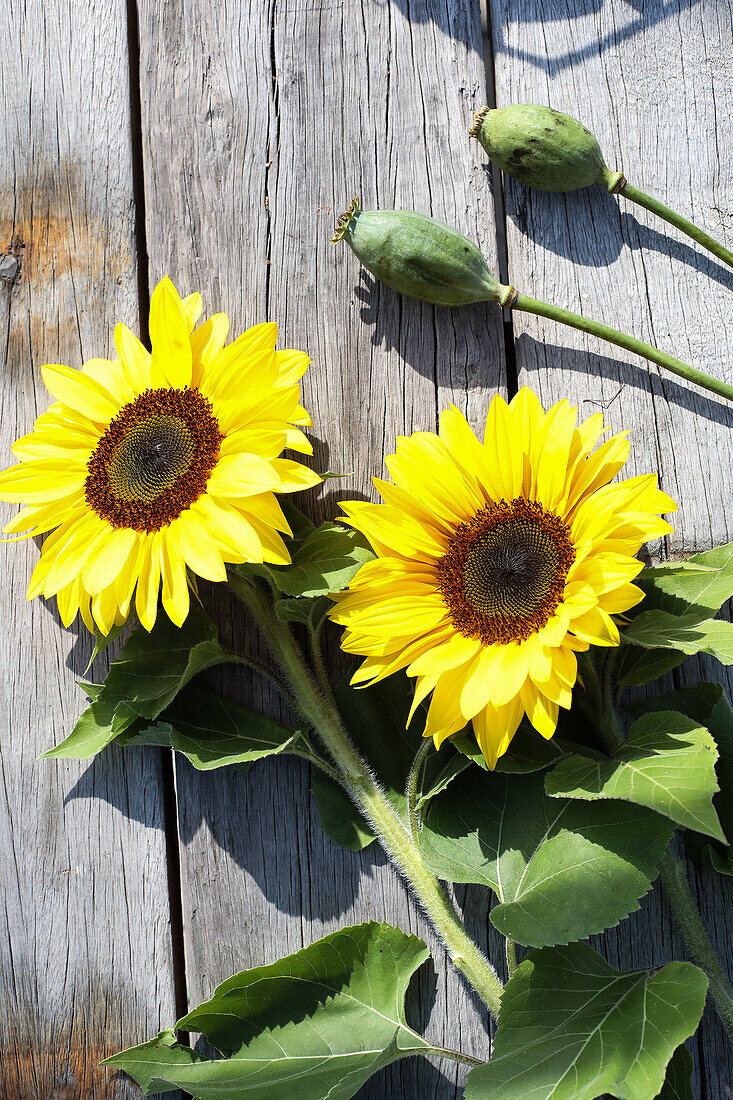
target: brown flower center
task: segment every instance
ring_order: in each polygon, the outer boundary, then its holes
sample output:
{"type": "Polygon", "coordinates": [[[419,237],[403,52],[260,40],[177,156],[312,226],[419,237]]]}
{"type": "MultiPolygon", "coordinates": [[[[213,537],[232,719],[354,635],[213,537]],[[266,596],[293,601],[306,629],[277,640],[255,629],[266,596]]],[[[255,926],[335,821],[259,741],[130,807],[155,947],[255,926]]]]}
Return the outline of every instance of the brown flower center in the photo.
{"type": "Polygon", "coordinates": [[[146,391],[124,407],[111,422],[89,461],[85,489],[86,499],[91,508],[115,527],[127,527],[142,531],[154,531],[168,524],[192,504],[203,492],[218,458],[222,435],[210,404],[198,391],[187,389],[156,389],[146,391]]]}
{"type": "Polygon", "coordinates": [[[558,516],[544,510],[540,504],[519,498],[485,506],[469,522],[459,526],[446,554],[438,563],[441,592],[448,606],[453,624],[463,635],[480,638],[484,644],[503,643],[525,639],[542,628],[548,621],[562,599],[567,573],[575,557],[568,530],[558,516]]]}

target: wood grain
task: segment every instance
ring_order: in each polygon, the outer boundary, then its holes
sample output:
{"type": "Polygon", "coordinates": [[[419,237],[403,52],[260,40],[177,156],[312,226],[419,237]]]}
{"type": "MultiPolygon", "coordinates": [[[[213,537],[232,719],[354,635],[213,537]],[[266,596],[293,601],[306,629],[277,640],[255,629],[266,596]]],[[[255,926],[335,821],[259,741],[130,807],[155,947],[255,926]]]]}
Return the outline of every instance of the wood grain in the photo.
{"type": "MultiPolygon", "coordinates": [[[[314,361],[305,382],[306,404],[313,411],[317,466],[353,473],[351,481],[310,502],[313,515],[333,514],[338,495],[367,494],[397,433],[436,425],[436,408],[453,399],[478,423],[485,413],[487,395],[503,384],[500,314],[482,307],[455,314],[434,311],[360,280],[359,264],[343,245],[338,251],[328,243],[337,215],[358,192],[365,206],[410,206],[445,218],[478,240],[494,258],[493,213],[477,157],[465,138],[463,122],[485,95],[478,6],[470,3],[250,3],[240,0],[217,6],[198,0],[164,7],[145,0],[140,5],[141,57],[147,222],[152,281],[168,270],[184,289],[201,288],[207,302],[230,313],[234,331],[268,317],[281,325],[282,345],[306,348],[314,361]]],[[[375,849],[358,856],[339,849],[324,836],[311,803],[307,770],[286,760],[265,763],[249,773],[202,776],[177,764],[188,993],[193,1004],[233,970],[276,958],[343,924],[383,917],[436,943],[402,883],[375,849]]],[[[485,1019],[436,950],[438,977],[422,976],[412,1008],[432,1039],[467,1050],[486,1051],[485,1019]]],[[[444,1062],[438,1069],[414,1060],[387,1071],[365,1086],[363,1098],[454,1097],[461,1071],[444,1062]]],[[[226,634],[247,645],[242,615],[212,595],[226,634]]],[[[486,897],[468,893],[469,924],[484,944],[487,936],[486,897]]],[[[239,685],[240,697],[277,708],[258,685],[239,685]]]]}
{"type": "MultiPolygon", "coordinates": [[[[0,1096],[5,1100],[133,1098],[139,1090],[98,1065],[103,1056],[152,1034],[175,1013],[160,756],[111,753],[90,764],[35,759],[68,732],[86,699],[73,681],[83,673],[92,649],[85,629],[62,629],[54,605],[23,598],[39,549],[31,541],[4,548],[3,631],[0,640],[0,891],[0,1096]]],[[[3,58],[0,68],[0,272],[0,389],[2,464],[11,463],[10,442],[26,433],[51,400],[41,381],[40,365],[48,361],[80,365],[85,358],[110,354],[115,320],[137,325],[138,313],[125,4],[100,5],[84,0],[74,5],[31,1],[2,7],[3,58]]],[[[17,509],[3,506],[4,523],[17,509]]]]}
{"type": "MultiPolygon", "coordinates": [[[[733,238],[730,197],[733,192],[733,160],[728,119],[733,108],[733,59],[730,3],[703,0],[699,3],[559,3],[555,0],[489,0],[497,105],[523,102],[548,104],[581,119],[598,137],[609,165],[624,171],[631,182],[693,219],[730,248],[733,238]]],[[[509,279],[519,289],[630,332],[730,382],[733,378],[733,272],[659,220],[598,188],[567,195],[542,194],[506,180],[509,279]]],[[[632,430],[631,473],[659,470],[662,485],[679,503],[674,536],[652,549],[655,556],[676,557],[732,540],[730,471],[733,458],[733,409],[645,363],[566,328],[521,315],[513,315],[519,378],[550,402],[566,396],[577,401],[584,416],[603,408],[611,424],[632,430]]],[[[682,951],[667,909],[655,893],[647,913],[625,923],[609,937],[609,958],[621,966],[646,965],[682,951]]],[[[716,1017],[708,1009],[697,1040],[698,1096],[722,1098],[733,1085],[733,1059],[716,1017]]],[[[723,958],[730,961],[733,932],[731,883],[712,874],[695,878],[702,911],[723,958]]],[[[677,684],[706,678],[731,680],[721,666],[689,660],[676,678],[677,684]]]]}

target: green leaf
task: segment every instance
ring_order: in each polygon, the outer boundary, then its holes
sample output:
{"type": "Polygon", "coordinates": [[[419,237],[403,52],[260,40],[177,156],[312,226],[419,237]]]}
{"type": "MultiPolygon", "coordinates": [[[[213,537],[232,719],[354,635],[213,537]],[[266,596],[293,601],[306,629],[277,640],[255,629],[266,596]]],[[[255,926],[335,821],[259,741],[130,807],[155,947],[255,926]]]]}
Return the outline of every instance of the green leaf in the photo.
{"type": "Polygon", "coordinates": [[[182,752],[198,770],[207,771],[234,764],[249,765],[264,757],[293,749],[301,737],[300,731],[285,727],[214,692],[192,684],[183,690],[168,708],[163,711],[155,726],[146,726],[132,735],[123,734],[120,741],[129,746],[162,745],[182,752]]]}
{"type": "Polygon", "coordinates": [[[544,795],[544,774],[506,775],[472,770],[433,803],[420,837],[420,846],[427,864],[439,877],[454,882],[484,884],[496,892],[500,904],[491,911],[491,920],[500,932],[522,944],[534,946],[572,942],[612,926],[638,908],[639,899],[648,891],[673,830],[667,821],[648,810],[618,801],[592,807],[582,801],[568,800],[561,803],[544,795]]]}
{"type": "Polygon", "coordinates": [[[200,1056],[189,1047],[179,1044],[173,1031],[165,1028],[154,1040],[129,1049],[102,1062],[102,1065],[119,1066],[116,1059],[125,1058],[125,1064],[119,1067],[131,1076],[147,1095],[176,1091],[177,1086],[163,1080],[159,1074],[167,1072],[176,1072],[177,1068],[189,1066],[200,1061],[200,1056]]]}
{"type": "Polygon", "coordinates": [[[704,683],[681,689],[643,701],[636,709],[646,712],[673,709],[704,725],[711,733],[719,754],[715,769],[719,790],[713,797],[713,804],[727,841],[726,847],[696,831],[687,829],[684,834],[685,846],[692,857],[702,866],[712,865],[720,873],[733,876],[733,800],[733,709],[722,686],[715,683],[704,683]]]}
{"type": "MultiPolygon", "coordinates": [[[[404,817],[406,808],[405,788],[415,755],[422,744],[425,710],[419,708],[408,731],[406,723],[413,697],[412,685],[405,673],[398,673],[371,687],[354,689],[345,680],[337,686],[335,694],[338,708],[351,739],[369,763],[397,812],[404,817]]],[[[376,838],[373,830],[341,787],[320,772],[314,772],[312,788],[323,828],[334,841],[353,850],[364,848],[376,838]]],[[[441,749],[429,754],[418,781],[418,807],[423,806],[437,784],[442,789],[470,763],[459,756],[449,741],[441,749]]]]}
{"type": "MultiPolygon", "coordinates": [[[[567,746],[556,737],[547,740],[535,731],[526,719],[523,719],[512,741],[509,749],[497,762],[496,771],[509,774],[523,774],[543,769],[563,758],[567,746]]],[[[462,754],[485,770],[489,769],[479,749],[474,735],[471,731],[451,737],[451,744],[462,754]]]]}
{"type": "Polygon", "coordinates": [[[363,564],[373,558],[373,553],[360,533],[352,529],[328,521],[309,535],[302,543],[298,544],[292,556],[292,563],[288,566],[268,567],[279,590],[289,597],[318,596],[340,591],[348,585],[363,564]]]}
{"type": "Polygon", "coordinates": [[[207,668],[226,662],[229,658],[218,643],[215,625],[200,608],[194,605],[181,628],[175,626],[166,615],[160,614],[150,634],[140,626],[130,635],[118,659],[112,663],[103,685],[93,702],[82,714],[70,735],[58,745],[41,755],[45,757],[65,757],[85,759],[93,756],[118,736],[133,726],[138,718],[156,719],[191,678],[207,668]]]}
{"type": "Polygon", "coordinates": [[[692,1085],[692,1077],[694,1066],[692,1057],[684,1045],[680,1045],[676,1050],[667,1068],[664,1084],[658,1096],[658,1100],[695,1100],[692,1085]]]}
{"type": "Polygon", "coordinates": [[[710,732],[697,721],[677,712],[664,711],[644,715],[633,724],[627,739],[611,759],[597,760],[578,755],[564,759],[546,777],[546,791],[552,797],[580,799],[621,799],[650,808],[679,824],[720,840],[726,840],[711,800],[718,788],[715,772],[717,750],[710,732]]]}
{"type": "Polygon", "coordinates": [[[88,671],[98,655],[106,650],[108,646],[118,638],[125,629],[128,624],[128,619],[121,624],[113,626],[108,635],[104,635],[95,626],[95,645],[85,671],[88,671]]]}
{"type": "Polygon", "coordinates": [[[681,616],[661,610],[652,610],[641,613],[624,631],[623,638],[626,643],[648,649],[673,649],[688,655],[702,652],[715,657],[724,664],[733,664],[733,623],[724,620],[699,617],[695,612],[681,616]]]}
{"type": "Polygon", "coordinates": [[[278,620],[286,622],[296,622],[304,625],[314,633],[319,631],[333,602],[326,596],[318,596],[316,597],[304,597],[292,599],[281,599],[275,603],[275,610],[278,620]]]}
{"type": "Polygon", "coordinates": [[[624,687],[642,686],[661,677],[681,664],[687,655],[681,651],[664,649],[651,650],[625,643],[620,650],[620,659],[617,672],[617,682],[624,687]]]}
{"type": "Polygon", "coordinates": [[[683,562],[645,568],[635,581],[645,592],[647,597],[641,606],[642,613],[654,608],[682,616],[694,609],[703,617],[716,614],[733,595],[733,542],[709,551],[697,554],[683,562]]]}
{"type": "Polygon", "coordinates": [[[302,950],[272,964],[244,971],[219,985],[212,998],[181,1019],[176,1027],[205,1034],[209,1042],[225,1055],[221,1061],[198,1057],[188,1048],[170,1043],[171,1034],[111,1057],[104,1064],[127,1071],[148,1095],[163,1088],[182,1087],[198,1100],[240,1100],[248,1096],[273,1100],[349,1100],[378,1068],[412,1054],[437,1052],[406,1024],[403,1001],[413,974],[429,955],[423,941],[386,924],[370,922],[334,933],[302,950]]]}
{"type": "Polygon", "coordinates": [[[534,951],[521,963],[505,990],[490,1063],[470,1071],[465,1092],[466,1100],[593,1100],[605,1092],[622,1100],[651,1100],[658,1095],[665,1078],[666,1067],[675,1049],[694,1033],[704,1008],[707,977],[693,964],[674,962],[655,972],[621,972],[611,968],[592,948],[580,944],[534,951]]]}

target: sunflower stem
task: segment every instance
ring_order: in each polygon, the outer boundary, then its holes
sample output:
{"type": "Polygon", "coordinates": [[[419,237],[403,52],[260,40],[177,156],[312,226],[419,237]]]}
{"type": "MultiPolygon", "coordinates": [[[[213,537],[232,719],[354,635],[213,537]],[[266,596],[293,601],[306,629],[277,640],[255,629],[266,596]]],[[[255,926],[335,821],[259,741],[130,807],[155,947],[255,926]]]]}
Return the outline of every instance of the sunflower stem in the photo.
{"type": "Polygon", "coordinates": [[[733,400],[733,387],[669,355],[646,343],[603,324],[554,305],[517,292],[515,288],[499,285],[499,301],[504,307],[545,317],[595,336],[641,356],[657,364],[697,385],[729,400],[733,400]]]}
{"type": "Polygon", "coordinates": [[[503,986],[494,968],[467,934],[443,888],[425,865],[420,852],[404,823],[391,805],[384,792],[348,737],[336,708],[314,679],[287,625],[277,619],[270,596],[266,592],[232,573],[228,579],[232,590],[249,608],[293,689],[299,708],[320,736],[336,764],[342,785],[373,826],[388,855],[410,884],[443,941],[454,964],[464,975],[494,1015],[498,1016],[503,986]]]}
{"type": "Polygon", "coordinates": [[[673,855],[671,849],[667,849],[660,865],[660,877],[691,958],[709,977],[709,990],[729,1037],[733,1040],[733,988],[718,959],[702,922],[699,911],[690,889],[684,862],[673,855]]]}
{"type": "Polygon", "coordinates": [[[321,641],[321,628],[316,629],[310,629],[311,648],[313,657],[314,664],[318,680],[325,695],[333,702],[333,697],[331,685],[324,660],[323,649],[321,641]]]}
{"type": "Polygon", "coordinates": [[[621,195],[652,212],[690,237],[728,265],[733,266],[733,253],[703,230],[658,200],[650,196],[627,182],[617,193],[621,195]]]}
{"type": "Polygon", "coordinates": [[[422,823],[421,815],[417,806],[418,798],[418,784],[428,755],[433,749],[432,740],[428,738],[423,740],[415,755],[408,777],[406,787],[406,797],[407,817],[411,835],[414,843],[418,844],[419,833],[422,823]]]}
{"type": "Polygon", "coordinates": [[[506,956],[507,968],[509,979],[511,979],[517,968],[517,962],[516,945],[514,941],[506,937],[506,956]]]}

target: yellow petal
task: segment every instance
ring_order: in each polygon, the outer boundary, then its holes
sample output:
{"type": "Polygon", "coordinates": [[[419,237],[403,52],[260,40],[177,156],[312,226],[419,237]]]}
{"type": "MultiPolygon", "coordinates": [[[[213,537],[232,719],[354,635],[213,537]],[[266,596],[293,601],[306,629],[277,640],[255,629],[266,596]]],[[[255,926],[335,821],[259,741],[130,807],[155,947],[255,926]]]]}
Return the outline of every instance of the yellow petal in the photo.
{"type": "Polygon", "coordinates": [[[226,570],[219,550],[204,526],[195,513],[188,509],[169,525],[167,532],[167,545],[173,545],[184,562],[198,575],[212,581],[217,582],[226,580],[226,570]]]}
{"type": "Polygon", "coordinates": [[[524,707],[519,696],[515,696],[509,703],[498,707],[489,704],[473,717],[472,724],[479,748],[489,768],[493,770],[498,760],[506,751],[524,715],[524,707]]]}
{"type": "Polygon", "coordinates": [[[273,469],[274,464],[255,455],[240,454],[224,456],[219,460],[209,479],[208,488],[212,494],[225,499],[229,497],[245,497],[274,489],[279,485],[279,474],[273,469]]]}
{"type": "Polygon", "coordinates": [[[162,597],[164,609],[173,623],[178,626],[182,625],[189,613],[190,601],[186,571],[184,563],[177,550],[168,537],[170,528],[162,530],[159,545],[161,564],[162,584],[162,597]]]}
{"type": "Polygon", "coordinates": [[[106,424],[119,412],[119,405],[106,387],[81,371],[58,364],[48,364],[42,367],[42,375],[47,389],[64,404],[99,424],[106,424]]]}
{"type": "Polygon", "coordinates": [[[114,336],[116,349],[123,367],[131,385],[138,395],[151,386],[151,354],[125,324],[119,323],[115,329],[114,336]]]}
{"type": "Polygon", "coordinates": [[[94,596],[110,585],[124,568],[132,554],[137,552],[138,542],[138,533],[130,528],[109,529],[107,537],[98,551],[86,561],[83,572],[83,584],[90,596],[94,596]]]}
{"type": "Polygon", "coordinates": [[[180,300],[170,280],[165,276],[157,285],[151,297],[150,310],[150,333],[152,350],[151,365],[151,379],[153,386],[169,386],[173,388],[182,388],[190,386],[192,377],[192,359],[187,320],[180,300]]]}
{"type": "Polygon", "coordinates": [[[186,321],[189,334],[193,331],[194,327],[199,319],[203,310],[203,300],[200,292],[194,292],[183,299],[181,303],[186,321]]]}
{"type": "Polygon", "coordinates": [[[147,631],[151,631],[156,620],[161,573],[160,535],[157,531],[145,543],[145,554],[142,561],[136,592],[136,609],[139,620],[147,631]]]}

